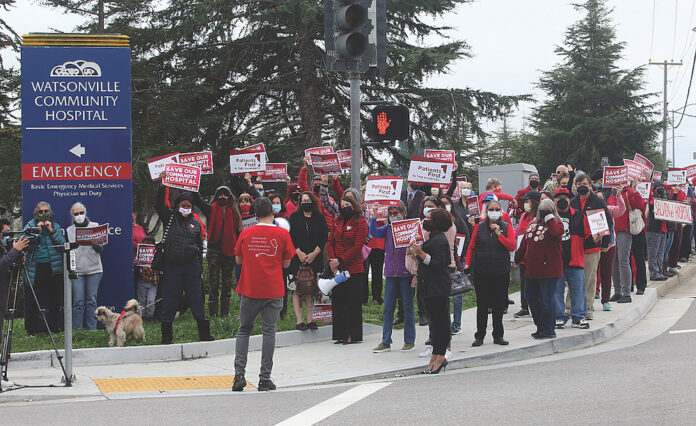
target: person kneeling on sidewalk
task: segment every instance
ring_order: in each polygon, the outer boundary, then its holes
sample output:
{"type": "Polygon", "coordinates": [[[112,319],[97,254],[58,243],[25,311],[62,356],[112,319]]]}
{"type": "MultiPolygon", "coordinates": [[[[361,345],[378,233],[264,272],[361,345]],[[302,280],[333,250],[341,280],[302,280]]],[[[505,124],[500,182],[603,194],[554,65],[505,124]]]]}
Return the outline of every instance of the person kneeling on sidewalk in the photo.
{"type": "Polygon", "coordinates": [[[285,284],[282,269],[288,267],[296,252],[289,233],[283,228],[274,224],[274,214],[271,201],[266,197],[259,197],[254,202],[254,207],[259,223],[243,230],[238,239],[235,249],[236,262],[242,266],[242,271],[236,291],[240,296],[240,325],[236,340],[235,361],[235,376],[232,391],[242,391],[246,385],[245,371],[249,346],[249,338],[258,315],[261,314],[263,339],[258,391],[265,391],[277,389],[270,376],[273,364],[273,355],[275,348],[275,337],[277,321],[282,308],[285,284]]]}

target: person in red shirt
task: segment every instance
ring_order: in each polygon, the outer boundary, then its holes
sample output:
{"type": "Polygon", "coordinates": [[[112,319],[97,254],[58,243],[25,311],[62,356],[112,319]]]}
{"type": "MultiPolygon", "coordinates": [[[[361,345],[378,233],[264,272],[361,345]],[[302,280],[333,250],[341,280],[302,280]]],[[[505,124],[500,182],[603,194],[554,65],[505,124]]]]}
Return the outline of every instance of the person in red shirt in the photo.
{"type": "MultiPolygon", "coordinates": [[[[527,191],[520,200],[521,209],[524,213],[520,216],[520,220],[515,231],[515,235],[522,235],[532,221],[537,216],[537,212],[541,199],[541,195],[537,190],[527,191]]],[[[525,266],[524,261],[519,264],[520,280],[520,289],[521,309],[513,315],[517,318],[529,316],[529,310],[526,297],[525,266]]],[[[521,238],[516,237],[517,243],[521,242],[521,238]]],[[[530,177],[530,183],[535,181],[530,177]]],[[[537,188],[539,182],[537,174],[537,188]]]]}
{"type": "Polygon", "coordinates": [[[330,270],[335,274],[339,271],[349,271],[350,279],[334,288],[332,293],[333,333],[333,339],[337,343],[350,344],[362,341],[362,319],[361,298],[364,269],[362,254],[362,248],[366,241],[368,233],[367,222],[362,216],[362,209],[360,204],[352,195],[344,194],[341,200],[339,213],[330,232],[327,244],[330,270]]]}
{"type": "Polygon", "coordinates": [[[526,194],[531,191],[538,191],[540,184],[540,180],[538,172],[532,172],[528,179],[529,185],[525,188],[520,190],[515,198],[518,206],[517,209],[517,217],[521,217],[525,212],[524,208],[524,204],[526,199],[526,194]]]}
{"type": "Polygon", "coordinates": [[[557,281],[563,276],[563,264],[561,240],[564,233],[564,227],[553,201],[545,198],[539,205],[537,216],[529,226],[515,255],[515,260],[518,264],[524,259],[526,266],[525,272],[527,299],[537,331],[531,335],[536,339],[556,338],[555,321],[556,308],[554,300],[554,294],[557,281]]]}
{"type": "Polygon", "coordinates": [[[246,385],[245,373],[250,335],[257,317],[261,314],[263,337],[260,376],[258,387],[259,392],[277,389],[270,377],[273,364],[273,355],[275,347],[275,337],[277,321],[282,308],[285,291],[283,268],[287,268],[296,252],[288,231],[274,224],[273,208],[270,200],[266,197],[259,197],[254,202],[254,207],[259,223],[243,230],[238,238],[235,253],[237,263],[244,265],[236,291],[240,296],[240,325],[236,340],[234,391],[242,391],[246,385]]]}

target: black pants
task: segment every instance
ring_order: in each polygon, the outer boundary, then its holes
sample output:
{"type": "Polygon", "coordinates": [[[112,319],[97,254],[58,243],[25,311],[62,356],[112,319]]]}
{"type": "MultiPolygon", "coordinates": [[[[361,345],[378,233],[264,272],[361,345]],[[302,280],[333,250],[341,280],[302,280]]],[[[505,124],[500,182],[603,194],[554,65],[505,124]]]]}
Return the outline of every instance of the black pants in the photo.
{"type": "Polygon", "coordinates": [[[417,288],[417,292],[416,296],[417,298],[418,312],[419,319],[429,319],[429,314],[425,299],[424,292],[420,284],[417,288]]]}
{"type": "Polygon", "coordinates": [[[204,306],[204,296],[202,290],[202,282],[201,278],[202,266],[200,259],[187,264],[178,264],[166,263],[161,281],[163,289],[163,304],[160,313],[160,319],[162,322],[169,323],[173,322],[177,310],[183,313],[181,303],[184,299],[182,297],[182,291],[185,295],[185,299],[188,305],[191,309],[193,315],[196,320],[201,320],[205,319],[204,306]]]}
{"type": "Polygon", "coordinates": [[[684,258],[688,260],[691,254],[691,237],[690,239],[691,233],[692,225],[686,225],[683,229],[683,233],[681,247],[680,258],[684,258]]]}
{"type": "Polygon", "coordinates": [[[644,251],[646,240],[646,236],[644,232],[642,232],[632,236],[632,244],[631,249],[636,265],[636,274],[633,281],[635,282],[637,290],[645,290],[647,286],[646,266],[645,261],[646,254],[644,251]]]}
{"type": "Polygon", "coordinates": [[[372,290],[371,292],[373,300],[382,300],[383,280],[383,270],[385,251],[380,249],[372,249],[365,264],[365,277],[363,281],[363,294],[362,299],[363,303],[367,303],[370,295],[368,284],[367,266],[371,269],[371,286],[372,290]]]}
{"type": "Polygon", "coordinates": [[[526,268],[524,264],[519,264],[520,284],[520,289],[521,309],[528,311],[528,304],[526,296],[526,280],[525,276],[526,268]]]}
{"type": "Polygon", "coordinates": [[[449,296],[432,296],[425,299],[430,317],[429,327],[431,343],[434,355],[445,355],[447,347],[450,347],[451,329],[449,309],[449,296]]]}
{"type": "Polygon", "coordinates": [[[477,331],[474,338],[482,340],[486,334],[488,314],[488,308],[492,308],[493,338],[502,338],[504,333],[502,320],[504,311],[508,304],[508,290],[510,279],[509,270],[504,274],[492,276],[488,275],[476,274],[474,278],[474,287],[476,292],[477,308],[477,331]]]}
{"type": "MultiPolygon", "coordinates": [[[[64,322],[63,315],[63,299],[64,284],[62,275],[53,275],[50,264],[46,263],[41,263],[36,265],[36,273],[33,285],[40,307],[45,310],[46,319],[52,332],[62,331],[64,322]]],[[[46,328],[40,313],[30,289],[25,285],[24,293],[25,313],[25,328],[28,334],[32,335],[41,332],[47,332],[46,328]]]]}
{"type": "Polygon", "coordinates": [[[334,288],[331,295],[332,301],[332,336],[333,340],[341,340],[362,341],[362,308],[361,304],[362,290],[362,281],[365,275],[364,273],[351,274],[350,279],[334,288]]]}

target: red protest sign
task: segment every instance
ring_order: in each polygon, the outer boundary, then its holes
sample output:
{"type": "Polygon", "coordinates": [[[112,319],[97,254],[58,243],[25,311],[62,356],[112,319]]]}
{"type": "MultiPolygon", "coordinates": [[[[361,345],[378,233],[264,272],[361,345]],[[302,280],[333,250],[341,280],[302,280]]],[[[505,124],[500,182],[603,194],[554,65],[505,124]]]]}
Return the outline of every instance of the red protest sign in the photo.
{"type": "Polygon", "coordinates": [[[399,177],[383,176],[369,176],[365,188],[365,202],[373,201],[388,205],[398,206],[400,199],[403,182],[403,179],[399,177]]]}
{"type": "Polygon", "coordinates": [[[201,175],[201,170],[195,167],[178,164],[167,164],[165,167],[165,171],[166,175],[162,181],[163,185],[188,191],[197,192],[199,188],[201,175]]]}
{"type": "Polygon", "coordinates": [[[342,171],[340,163],[337,153],[317,154],[312,153],[310,156],[311,161],[311,165],[316,175],[329,174],[340,174],[342,171]]]}
{"type": "MultiPolygon", "coordinates": [[[[346,149],[344,150],[339,150],[335,152],[338,156],[341,167],[343,172],[351,170],[351,149],[346,149]]],[[[360,151],[360,157],[361,167],[363,166],[363,162],[362,151],[360,151]]]]}
{"type": "Polygon", "coordinates": [[[444,161],[452,163],[455,163],[455,152],[450,150],[445,150],[425,149],[424,154],[425,157],[431,159],[435,159],[444,161]]]}
{"type": "Polygon", "coordinates": [[[627,172],[627,166],[604,166],[603,179],[603,185],[605,188],[609,188],[617,186],[624,186],[628,183],[627,172]]]}
{"type": "Polygon", "coordinates": [[[368,214],[371,218],[375,218],[379,222],[385,222],[388,217],[388,210],[390,205],[382,203],[378,201],[374,201],[372,202],[365,202],[365,209],[368,214]],[[373,206],[377,206],[378,210],[376,215],[373,214],[373,206]]]}
{"type": "Polygon", "coordinates": [[[333,319],[332,308],[332,304],[315,304],[313,308],[312,319],[315,321],[321,322],[325,324],[331,324],[333,319]]]}
{"type": "Polygon", "coordinates": [[[178,152],[169,154],[151,158],[146,160],[147,162],[151,178],[154,181],[159,181],[161,173],[164,171],[166,164],[174,163],[178,163],[179,154],[178,152]]]}
{"type": "Polygon", "coordinates": [[[682,203],[674,201],[655,198],[654,201],[654,211],[655,219],[687,224],[692,224],[691,206],[687,203],[682,203]]]}
{"type": "Polygon", "coordinates": [[[644,172],[645,170],[642,164],[632,160],[624,159],[624,164],[627,168],[627,179],[630,181],[640,181],[643,177],[644,172]]]}
{"type": "Polygon", "coordinates": [[[108,244],[108,233],[109,223],[97,226],[84,228],[82,227],[75,227],[75,242],[81,245],[104,245],[108,244]]]}
{"type": "Polygon", "coordinates": [[[603,236],[609,235],[609,228],[605,210],[603,209],[587,210],[586,213],[590,229],[591,234],[594,235],[599,234],[603,236]]]}
{"type": "Polygon", "coordinates": [[[199,168],[202,175],[213,174],[213,159],[212,152],[208,151],[204,152],[185,153],[179,154],[178,163],[199,168]]]}
{"type": "Polygon", "coordinates": [[[137,244],[136,261],[136,266],[151,266],[154,256],[156,249],[156,245],[146,244],[137,244]]]}
{"type": "Polygon", "coordinates": [[[475,196],[471,196],[467,198],[467,205],[469,217],[476,218],[480,217],[480,210],[478,198],[475,196]]]}
{"type": "Polygon", "coordinates": [[[653,180],[661,180],[662,178],[662,173],[663,172],[654,170],[653,173],[653,180]]]}
{"type": "Polygon", "coordinates": [[[687,179],[691,179],[695,177],[696,177],[696,164],[694,165],[692,165],[685,168],[686,170],[686,175],[687,179]]]}
{"type": "Polygon", "coordinates": [[[263,143],[258,143],[242,149],[241,151],[248,153],[263,153],[264,155],[265,161],[268,162],[269,160],[267,152],[263,143]]]}
{"type": "Polygon", "coordinates": [[[308,157],[307,162],[307,163],[310,167],[312,164],[311,154],[327,154],[334,153],[334,151],[333,147],[329,146],[324,146],[320,147],[315,147],[309,148],[305,150],[305,156],[308,157]]]}
{"type": "Polygon", "coordinates": [[[262,182],[286,182],[287,170],[287,163],[266,163],[266,168],[264,172],[255,172],[251,173],[251,174],[260,178],[262,182]]]}
{"type": "Polygon", "coordinates": [[[413,219],[408,219],[397,221],[391,223],[393,239],[395,248],[401,248],[408,247],[413,242],[420,245],[424,240],[420,219],[415,218],[413,219]]]}

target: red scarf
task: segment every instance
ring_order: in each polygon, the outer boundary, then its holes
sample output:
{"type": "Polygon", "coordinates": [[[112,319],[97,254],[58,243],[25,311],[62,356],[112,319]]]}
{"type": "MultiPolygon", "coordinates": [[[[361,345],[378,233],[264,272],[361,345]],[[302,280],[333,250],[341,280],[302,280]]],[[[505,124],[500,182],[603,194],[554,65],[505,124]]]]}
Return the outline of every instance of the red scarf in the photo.
{"type": "Polygon", "coordinates": [[[237,239],[237,230],[238,224],[230,205],[225,208],[219,206],[217,201],[212,203],[210,222],[208,229],[208,235],[209,243],[216,244],[222,239],[222,253],[227,256],[234,256],[234,251],[237,239]],[[223,213],[224,215],[224,230],[222,229],[223,225],[223,213]],[[220,234],[224,231],[224,235],[220,234]]]}

